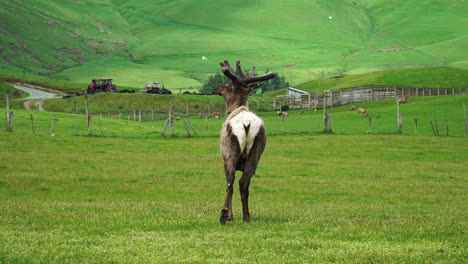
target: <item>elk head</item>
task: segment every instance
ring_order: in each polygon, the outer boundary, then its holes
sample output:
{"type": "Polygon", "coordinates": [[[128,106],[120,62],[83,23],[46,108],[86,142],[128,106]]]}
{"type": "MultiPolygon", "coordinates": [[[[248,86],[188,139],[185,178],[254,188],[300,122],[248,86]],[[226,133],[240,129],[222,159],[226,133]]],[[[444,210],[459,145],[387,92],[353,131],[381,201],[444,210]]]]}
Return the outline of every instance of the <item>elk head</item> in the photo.
{"type": "Polygon", "coordinates": [[[220,65],[223,73],[230,79],[231,79],[231,83],[225,83],[218,86],[217,91],[218,95],[223,96],[228,105],[228,114],[238,107],[246,105],[248,96],[250,92],[256,89],[262,85],[262,84],[256,82],[266,81],[276,77],[276,73],[270,72],[260,76],[254,76],[255,66],[252,67],[247,77],[241,69],[240,61],[236,61],[236,68],[240,78],[237,76],[227,60],[224,60],[220,65]]]}

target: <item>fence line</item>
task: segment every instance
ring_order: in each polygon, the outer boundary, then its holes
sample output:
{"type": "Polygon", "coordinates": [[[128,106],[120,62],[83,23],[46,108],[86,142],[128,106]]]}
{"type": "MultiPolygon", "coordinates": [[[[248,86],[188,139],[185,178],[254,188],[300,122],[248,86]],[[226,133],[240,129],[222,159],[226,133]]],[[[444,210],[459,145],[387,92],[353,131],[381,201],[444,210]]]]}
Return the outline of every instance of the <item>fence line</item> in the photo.
{"type": "Polygon", "coordinates": [[[416,87],[399,86],[393,85],[367,85],[357,87],[334,89],[316,93],[308,93],[297,96],[298,95],[280,95],[275,97],[274,104],[274,108],[278,109],[283,105],[288,105],[291,109],[306,108],[323,108],[323,106],[330,107],[338,106],[352,103],[375,100],[384,99],[417,96],[463,95],[468,94],[468,88],[428,88],[424,87],[420,88],[416,87]]]}

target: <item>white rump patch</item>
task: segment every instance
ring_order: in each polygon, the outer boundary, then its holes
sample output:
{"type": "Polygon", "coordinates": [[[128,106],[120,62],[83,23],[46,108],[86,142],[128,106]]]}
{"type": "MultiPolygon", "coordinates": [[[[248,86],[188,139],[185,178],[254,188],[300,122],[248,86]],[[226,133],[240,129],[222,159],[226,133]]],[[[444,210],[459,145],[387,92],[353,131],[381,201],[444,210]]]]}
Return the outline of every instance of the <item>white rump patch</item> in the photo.
{"type": "Polygon", "coordinates": [[[246,153],[249,153],[250,149],[251,149],[255,139],[255,137],[258,133],[260,129],[263,125],[263,120],[251,112],[245,111],[238,114],[231,119],[229,123],[230,123],[232,129],[232,133],[236,136],[239,142],[241,153],[246,149],[246,153]],[[245,127],[249,127],[247,134],[245,127]]]}

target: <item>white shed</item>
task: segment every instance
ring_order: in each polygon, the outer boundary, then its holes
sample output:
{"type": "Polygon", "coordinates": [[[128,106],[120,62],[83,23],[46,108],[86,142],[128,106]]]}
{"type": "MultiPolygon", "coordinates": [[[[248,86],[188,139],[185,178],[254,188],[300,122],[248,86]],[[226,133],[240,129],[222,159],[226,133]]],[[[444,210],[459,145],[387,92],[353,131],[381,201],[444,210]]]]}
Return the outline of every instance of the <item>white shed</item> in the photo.
{"type": "Polygon", "coordinates": [[[309,93],[298,89],[296,89],[292,87],[288,87],[287,92],[287,96],[301,97],[299,96],[303,95],[307,95],[309,93]]]}

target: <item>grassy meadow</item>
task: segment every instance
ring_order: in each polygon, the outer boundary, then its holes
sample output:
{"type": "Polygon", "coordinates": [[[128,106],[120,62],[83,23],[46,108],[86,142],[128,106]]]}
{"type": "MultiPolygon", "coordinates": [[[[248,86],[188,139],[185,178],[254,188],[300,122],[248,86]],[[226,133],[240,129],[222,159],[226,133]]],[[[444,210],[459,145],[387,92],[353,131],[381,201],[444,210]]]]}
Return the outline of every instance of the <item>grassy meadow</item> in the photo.
{"type": "MultiPolygon", "coordinates": [[[[264,119],[268,136],[267,147],[251,185],[251,223],[245,224],[240,220],[241,206],[236,183],[234,202],[234,222],[219,226],[219,212],[224,200],[225,182],[218,138],[222,120],[200,119],[197,111],[185,118],[185,101],[200,100],[200,104],[209,99],[214,111],[220,97],[186,96],[173,96],[173,102],[180,117],[189,119],[199,135],[188,138],[182,121],[175,121],[175,136],[161,136],[167,114],[156,111],[152,122],[148,106],[160,105],[162,111],[167,108],[168,98],[144,95],[120,98],[118,94],[89,95],[93,122],[92,136],[88,137],[84,114],[72,114],[75,102],[79,113],[84,111],[84,97],[50,100],[46,106],[60,108],[62,112],[43,112],[14,108],[14,132],[6,132],[5,121],[0,123],[0,263],[260,263],[462,263],[467,257],[468,246],[466,241],[468,153],[464,133],[463,106],[468,100],[468,96],[410,97],[407,104],[400,106],[405,119],[402,133],[397,136],[395,100],[366,101],[355,106],[367,108],[372,120],[372,131],[368,134],[368,119],[349,110],[349,105],[326,110],[333,118],[333,134],[323,134],[322,111],[293,110],[285,120],[284,129],[291,133],[281,133],[282,119],[264,105],[258,110],[251,99],[251,109],[264,119]],[[143,122],[136,122],[127,110],[139,104],[143,105],[143,122]],[[439,120],[440,136],[433,136],[428,120],[439,120]],[[117,119],[116,102],[127,102],[123,109],[122,119],[117,119]],[[419,127],[415,136],[412,121],[418,117],[419,127]],[[112,102],[112,112],[107,116],[108,105],[101,102],[112,102]],[[445,124],[449,124],[449,137],[445,133],[445,124]],[[31,115],[36,129],[32,134],[31,115]],[[295,132],[298,128],[308,133],[295,132]]],[[[0,116],[6,116],[2,108],[0,116]]]]}
{"type": "Polygon", "coordinates": [[[251,224],[240,221],[241,207],[236,184],[234,202],[234,222],[220,226],[218,218],[224,197],[225,183],[217,137],[176,138],[118,138],[29,135],[0,131],[0,199],[0,263],[273,263],[463,263],[467,256],[467,155],[466,138],[377,135],[270,135],[266,149],[251,185],[251,224]]]}
{"type": "MultiPolygon", "coordinates": [[[[147,138],[160,137],[167,117],[167,112],[169,105],[169,96],[141,94],[100,94],[89,96],[89,108],[92,115],[93,135],[98,136],[125,138],[147,138]],[[142,113],[141,118],[142,122],[136,122],[139,118],[139,108],[142,113]],[[120,110],[121,116],[118,120],[120,110]]],[[[461,137],[465,135],[465,126],[463,104],[468,105],[468,96],[442,96],[410,97],[407,104],[400,104],[400,112],[404,119],[402,130],[402,135],[432,136],[433,132],[430,122],[437,123],[439,135],[461,137]],[[417,130],[415,130],[415,118],[417,123],[417,130]]],[[[14,131],[20,134],[32,134],[31,119],[32,114],[36,135],[49,135],[54,117],[54,134],[63,136],[82,135],[87,135],[87,125],[85,115],[85,101],[83,96],[73,98],[50,100],[45,105],[45,109],[62,112],[42,112],[17,109],[12,110],[15,116],[14,131]]],[[[357,111],[350,111],[350,105],[325,109],[332,117],[333,133],[344,135],[377,134],[395,134],[397,128],[396,99],[387,99],[366,102],[356,103],[356,109],[362,107],[366,109],[371,119],[371,131],[369,131],[369,118],[360,116],[357,111]]],[[[175,121],[175,127],[174,132],[176,137],[186,137],[187,135],[183,120],[188,119],[197,133],[201,137],[218,136],[224,116],[225,106],[221,96],[172,95],[175,115],[182,120],[175,121]],[[199,112],[206,112],[209,102],[211,112],[218,111],[222,112],[221,120],[200,118],[199,112]],[[185,115],[188,102],[189,116],[185,115]]],[[[250,108],[265,120],[268,135],[283,134],[279,130],[285,130],[295,134],[301,133],[293,129],[314,133],[321,133],[323,129],[323,111],[310,109],[294,110],[288,111],[289,116],[283,120],[270,105],[262,102],[258,110],[256,101],[259,97],[250,99],[250,108]]],[[[5,130],[5,124],[1,121],[0,128],[5,130]]],[[[0,113],[4,116],[4,110],[0,109],[0,113]]]]}

